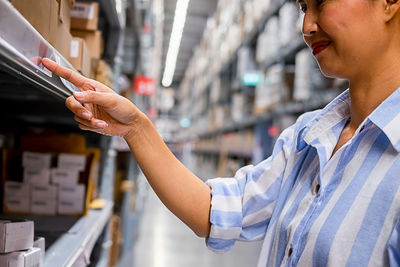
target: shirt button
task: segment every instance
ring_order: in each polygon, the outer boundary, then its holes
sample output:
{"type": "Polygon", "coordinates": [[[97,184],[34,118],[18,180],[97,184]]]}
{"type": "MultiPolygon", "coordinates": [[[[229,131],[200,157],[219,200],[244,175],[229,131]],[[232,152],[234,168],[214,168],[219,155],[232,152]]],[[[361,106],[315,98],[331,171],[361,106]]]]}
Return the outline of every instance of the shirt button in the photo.
{"type": "Polygon", "coordinates": [[[320,184],[317,184],[315,188],[315,194],[318,194],[320,189],[320,184]]]}
{"type": "Polygon", "coordinates": [[[288,257],[290,257],[291,256],[293,252],[293,248],[290,248],[288,251],[288,257]]]}

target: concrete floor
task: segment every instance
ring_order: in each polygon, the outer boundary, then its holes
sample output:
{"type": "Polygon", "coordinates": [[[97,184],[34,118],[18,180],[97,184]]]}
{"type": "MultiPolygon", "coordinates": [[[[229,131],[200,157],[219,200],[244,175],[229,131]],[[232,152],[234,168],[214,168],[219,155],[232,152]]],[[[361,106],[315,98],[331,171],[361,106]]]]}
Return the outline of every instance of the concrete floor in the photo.
{"type": "Polygon", "coordinates": [[[179,220],[168,210],[164,206],[151,189],[150,189],[147,197],[145,203],[143,215],[141,219],[138,238],[135,243],[134,258],[134,263],[133,267],[251,267],[256,265],[261,246],[261,242],[237,242],[233,250],[224,254],[216,254],[206,248],[204,239],[199,238],[185,225],[179,220]]]}

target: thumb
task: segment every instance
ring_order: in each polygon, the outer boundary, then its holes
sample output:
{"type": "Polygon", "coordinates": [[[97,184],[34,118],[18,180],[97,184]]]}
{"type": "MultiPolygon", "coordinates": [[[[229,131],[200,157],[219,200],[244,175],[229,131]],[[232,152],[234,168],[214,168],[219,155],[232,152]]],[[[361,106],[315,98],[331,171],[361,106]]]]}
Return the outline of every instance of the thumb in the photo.
{"type": "Polygon", "coordinates": [[[76,100],[83,104],[94,104],[105,107],[111,107],[115,105],[117,101],[117,96],[115,93],[111,93],[99,92],[91,90],[87,90],[89,91],[78,92],[74,92],[73,94],[76,100]]]}

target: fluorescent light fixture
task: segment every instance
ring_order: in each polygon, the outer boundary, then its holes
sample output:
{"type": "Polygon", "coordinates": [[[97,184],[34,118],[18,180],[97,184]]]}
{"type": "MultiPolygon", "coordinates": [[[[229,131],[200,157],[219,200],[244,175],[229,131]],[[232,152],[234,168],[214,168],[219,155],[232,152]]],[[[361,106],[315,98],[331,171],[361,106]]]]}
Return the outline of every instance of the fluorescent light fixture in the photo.
{"type": "Polygon", "coordinates": [[[171,86],[176,67],[177,60],[184,28],[185,23],[187,15],[188,7],[190,0],[177,0],[176,8],[175,13],[173,25],[167,54],[165,67],[162,81],[162,85],[165,87],[171,86]]]}

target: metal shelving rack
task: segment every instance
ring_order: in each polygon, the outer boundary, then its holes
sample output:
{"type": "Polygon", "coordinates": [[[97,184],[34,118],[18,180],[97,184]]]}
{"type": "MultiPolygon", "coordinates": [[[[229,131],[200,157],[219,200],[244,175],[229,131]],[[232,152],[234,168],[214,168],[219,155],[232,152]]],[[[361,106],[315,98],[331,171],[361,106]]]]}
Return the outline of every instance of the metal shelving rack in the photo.
{"type": "MultiPolygon", "coordinates": [[[[22,105],[20,114],[14,115],[7,111],[7,117],[11,120],[19,116],[25,116],[22,121],[30,123],[35,122],[40,125],[42,123],[56,123],[71,126],[73,122],[73,115],[67,112],[63,102],[74,91],[79,90],[75,86],[45,69],[40,63],[40,58],[47,57],[68,68],[73,69],[70,63],[38,33],[12,5],[6,0],[0,0],[0,52],[0,79],[2,83],[0,90],[0,99],[5,103],[11,102],[14,107],[16,103],[22,105]],[[30,111],[36,115],[36,110],[31,110],[45,105],[35,118],[30,111]]],[[[95,245],[108,223],[113,211],[112,193],[110,193],[112,183],[109,178],[114,172],[114,157],[109,153],[104,161],[101,179],[109,176],[107,182],[103,183],[101,190],[106,194],[106,204],[101,210],[89,210],[87,216],[79,218],[73,217],[46,216],[26,215],[27,216],[5,214],[0,217],[5,218],[22,218],[34,220],[39,232],[49,232],[50,238],[56,241],[46,251],[44,266],[52,267],[57,266],[85,266],[89,264],[90,256],[95,245]]],[[[118,22],[118,27],[122,28],[120,13],[112,11],[112,7],[105,8],[110,11],[107,17],[111,20],[110,24],[118,22]]],[[[103,261],[108,261],[106,256],[103,261]]]]}

